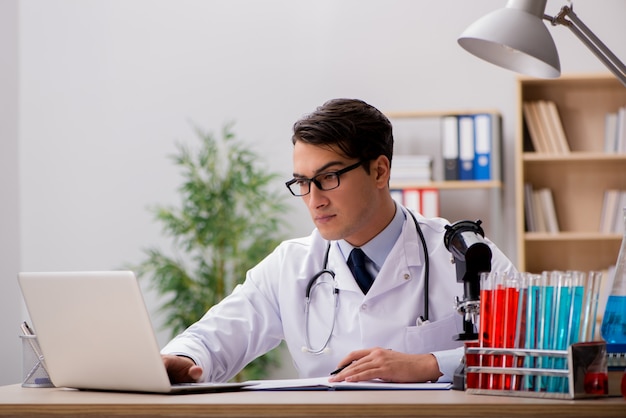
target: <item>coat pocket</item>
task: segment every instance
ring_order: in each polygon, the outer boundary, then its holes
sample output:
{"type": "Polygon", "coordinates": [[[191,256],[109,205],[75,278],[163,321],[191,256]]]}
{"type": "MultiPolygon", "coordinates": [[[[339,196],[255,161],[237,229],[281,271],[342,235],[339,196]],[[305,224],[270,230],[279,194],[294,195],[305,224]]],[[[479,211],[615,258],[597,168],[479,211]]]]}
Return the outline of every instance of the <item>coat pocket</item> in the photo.
{"type": "Polygon", "coordinates": [[[427,322],[423,324],[406,328],[405,338],[406,352],[416,354],[453,349],[462,346],[464,342],[455,340],[456,336],[463,331],[462,316],[455,312],[444,318],[433,322],[427,322]]]}

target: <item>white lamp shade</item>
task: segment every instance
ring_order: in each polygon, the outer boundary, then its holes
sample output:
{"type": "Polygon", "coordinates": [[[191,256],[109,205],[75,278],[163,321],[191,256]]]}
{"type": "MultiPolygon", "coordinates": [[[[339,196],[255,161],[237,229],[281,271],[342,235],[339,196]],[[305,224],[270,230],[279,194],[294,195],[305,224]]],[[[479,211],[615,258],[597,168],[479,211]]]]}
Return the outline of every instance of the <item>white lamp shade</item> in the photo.
{"type": "Polygon", "coordinates": [[[478,57],[501,67],[531,76],[543,78],[557,78],[560,74],[560,63],[556,47],[548,29],[542,21],[542,17],[517,8],[506,7],[492,12],[478,20],[466,29],[458,39],[459,45],[469,52],[478,57]]]}

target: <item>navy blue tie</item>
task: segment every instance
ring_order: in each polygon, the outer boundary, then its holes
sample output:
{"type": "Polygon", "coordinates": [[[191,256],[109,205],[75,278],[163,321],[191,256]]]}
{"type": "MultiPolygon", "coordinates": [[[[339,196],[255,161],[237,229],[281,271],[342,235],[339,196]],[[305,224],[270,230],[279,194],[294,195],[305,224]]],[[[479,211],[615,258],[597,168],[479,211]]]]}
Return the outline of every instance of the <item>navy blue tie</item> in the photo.
{"type": "Polygon", "coordinates": [[[373,278],[367,270],[365,266],[365,261],[366,257],[363,251],[359,248],[354,248],[351,252],[348,259],[347,263],[351,271],[363,293],[366,294],[370,288],[373,282],[373,278]]]}

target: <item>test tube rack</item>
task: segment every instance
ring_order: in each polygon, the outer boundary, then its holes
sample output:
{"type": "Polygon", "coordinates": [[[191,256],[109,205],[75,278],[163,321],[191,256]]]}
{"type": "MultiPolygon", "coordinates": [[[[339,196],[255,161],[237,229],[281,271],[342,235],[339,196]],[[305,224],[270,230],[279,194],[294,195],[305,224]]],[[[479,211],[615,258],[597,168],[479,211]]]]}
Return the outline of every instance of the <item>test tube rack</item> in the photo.
{"type": "Polygon", "coordinates": [[[523,384],[519,389],[492,389],[467,387],[466,392],[470,394],[563,399],[574,399],[604,397],[608,396],[608,380],[606,342],[584,342],[570,345],[567,350],[522,349],[465,347],[466,356],[471,355],[480,361],[494,355],[511,356],[519,361],[514,361],[517,365],[526,363],[525,358],[535,358],[565,359],[565,368],[561,369],[551,368],[523,367],[495,367],[466,365],[466,373],[469,379],[470,373],[475,373],[479,376],[492,375],[510,375],[519,378],[530,376],[536,379],[550,377],[567,378],[567,392],[553,392],[542,390],[524,388],[523,384]]]}

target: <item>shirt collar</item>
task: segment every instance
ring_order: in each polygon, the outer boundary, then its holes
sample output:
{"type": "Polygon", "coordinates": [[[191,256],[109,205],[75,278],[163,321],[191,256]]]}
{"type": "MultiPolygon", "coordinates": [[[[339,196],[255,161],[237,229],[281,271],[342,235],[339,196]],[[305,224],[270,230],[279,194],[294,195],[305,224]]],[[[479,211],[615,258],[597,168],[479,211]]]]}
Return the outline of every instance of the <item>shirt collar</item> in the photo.
{"type": "MultiPolygon", "coordinates": [[[[401,234],[403,226],[406,216],[396,203],[395,214],[391,222],[377,235],[365,244],[361,248],[369,259],[374,263],[374,266],[378,272],[384,263],[387,257],[401,234]]],[[[347,259],[351,251],[355,247],[344,240],[339,240],[338,244],[345,259],[347,259]]]]}

